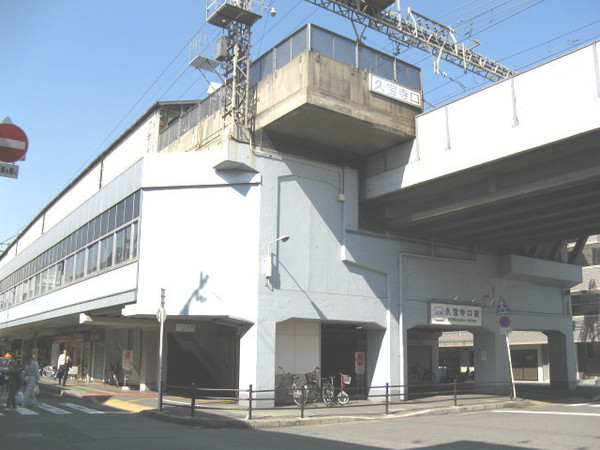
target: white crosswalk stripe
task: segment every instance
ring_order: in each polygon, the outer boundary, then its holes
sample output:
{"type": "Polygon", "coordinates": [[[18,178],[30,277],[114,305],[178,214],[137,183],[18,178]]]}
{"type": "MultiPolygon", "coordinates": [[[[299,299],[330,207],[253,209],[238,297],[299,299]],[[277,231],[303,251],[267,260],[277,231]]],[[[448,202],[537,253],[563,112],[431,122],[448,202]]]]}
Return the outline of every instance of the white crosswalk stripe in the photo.
{"type": "Polygon", "coordinates": [[[28,408],[23,407],[21,406],[17,406],[16,411],[18,414],[23,415],[39,415],[39,413],[28,408]]]}
{"type": "Polygon", "coordinates": [[[72,403],[60,403],[61,406],[66,406],[64,407],[70,408],[83,412],[87,414],[105,414],[103,413],[105,412],[96,410],[72,403]]]}
{"type": "Polygon", "coordinates": [[[63,409],[57,407],[46,403],[39,403],[37,408],[40,408],[51,413],[60,415],[65,414],[72,414],[72,412],[71,411],[67,411],[63,409]]]}
{"type": "Polygon", "coordinates": [[[24,416],[35,416],[46,413],[58,415],[69,415],[77,412],[87,414],[104,414],[104,412],[73,403],[59,403],[60,407],[46,403],[40,403],[35,406],[27,407],[19,406],[14,410],[7,409],[6,407],[0,407],[0,416],[7,416],[13,414],[18,414],[24,416]]]}

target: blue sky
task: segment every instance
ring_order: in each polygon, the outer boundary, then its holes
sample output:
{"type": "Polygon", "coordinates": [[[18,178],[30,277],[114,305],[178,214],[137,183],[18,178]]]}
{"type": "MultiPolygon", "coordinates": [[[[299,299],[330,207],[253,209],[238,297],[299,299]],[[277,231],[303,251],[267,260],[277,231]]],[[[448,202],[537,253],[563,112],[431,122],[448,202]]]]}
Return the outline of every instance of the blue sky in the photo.
{"type": "MultiPolygon", "coordinates": [[[[2,44],[0,72],[0,120],[8,116],[27,133],[30,142],[26,161],[19,162],[20,174],[18,180],[0,177],[0,243],[9,240],[21,230],[94,158],[157,100],[186,100],[204,98],[209,81],[215,78],[188,67],[190,39],[199,32],[207,55],[215,53],[210,46],[221,33],[221,29],[205,23],[205,0],[0,0],[0,40],[2,44]]],[[[600,38],[600,0],[401,0],[401,10],[405,16],[407,7],[455,28],[458,40],[472,38],[482,42],[476,51],[517,71],[521,71],[600,38]]],[[[311,22],[353,38],[356,34],[348,20],[301,0],[263,0],[278,11],[275,17],[265,16],[253,26],[252,57],[256,58],[303,24],[311,22]]],[[[422,68],[425,101],[436,107],[486,85],[483,81],[447,64],[442,66],[448,77],[432,74],[432,57],[413,48],[397,56],[422,68]]],[[[392,48],[387,38],[375,32],[367,31],[365,44],[389,52],[392,48]]]]}

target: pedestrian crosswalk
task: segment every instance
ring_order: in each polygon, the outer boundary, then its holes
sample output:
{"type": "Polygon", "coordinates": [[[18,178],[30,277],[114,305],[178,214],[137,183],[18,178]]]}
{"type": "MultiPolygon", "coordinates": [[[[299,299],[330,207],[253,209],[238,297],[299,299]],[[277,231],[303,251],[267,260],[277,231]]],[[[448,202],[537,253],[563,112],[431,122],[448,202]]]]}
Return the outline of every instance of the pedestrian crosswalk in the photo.
{"type": "Polygon", "coordinates": [[[25,407],[19,406],[14,410],[10,410],[4,407],[5,408],[0,409],[0,417],[9,414],[18,414],[24,416],[34,416],[46,413],[61,415],[66,415],[76,413],[82,413],[91,415],[96,414],[104,414],[105,412],[77,404],[64,402],[57,405],[53,405],[46,403],[39,403],[35,406],[25,407]]]}
{"type": "Polygon", "coordinates": [[[585,407],[600,408],[600,402],[590,402],[588,403],[569,404],[566,406],[575,407],[585,407]]]}

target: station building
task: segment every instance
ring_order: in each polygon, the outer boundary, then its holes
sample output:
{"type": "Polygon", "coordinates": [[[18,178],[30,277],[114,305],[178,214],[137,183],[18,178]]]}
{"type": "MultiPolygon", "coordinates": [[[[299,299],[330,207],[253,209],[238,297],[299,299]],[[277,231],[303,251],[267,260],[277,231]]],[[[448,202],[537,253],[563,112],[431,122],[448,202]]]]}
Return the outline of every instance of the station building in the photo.
{"type": "MultiPolygon", "coordinates": [[[[486,165],[479,152],[482,136],[475,130],[487,112],[455,105],[453,120],[474,122],[470,135],[460,128],[448,149],[447,109],[424,112],[419,68],[311,24],[291,35],[252,64],[252,81],[256,90],[255,135],[250,143],[239,140],[235,129],[222,127],[220,90],[201,101],[159,102],[152,106],[39,213],[0,256],[0,347],[21,354],[37,350],[41,360],[55,361],[63,347],[69,349],[75,361],[74,377],[101,381],[112,365],[127,365],[128,383],[143,389],[157,389],[159,326],[156,315],[163,293],[166,311],[163,379],[167,385],[238,389],[272,390],[281,373],[303,374],[321,366],[322,374],[348,373],[367,390],[408,384],[411,370],[438,369],[440,356],[439,335],[444,331],[469,331],[473,336],[473,365],[476,383],[506,383],[510,378],[505,336],[499,330],[497,308],[500,300],[510,306],[511,328],[540,332],[547,336],[550,380],[554,385],[573,387],[576,381],[576,357],[568,289],[581,281],[581,267],[567,263],[564,252],[557,251],[552,260],[419,236],[398,234],[379,218],[404,206],[393,194],[403,189],[396,172],[418,164],[449,167],[452,161],[486,165]]],[[[469,97],[484,105],[488,99],[511,95],[506,83],[518,83],[520,75],[469,97]]],[[[501,157],[491,151],[489,160],[501,157]]],[[[520,127],[530,126],[523,117],[520,127]]]]}

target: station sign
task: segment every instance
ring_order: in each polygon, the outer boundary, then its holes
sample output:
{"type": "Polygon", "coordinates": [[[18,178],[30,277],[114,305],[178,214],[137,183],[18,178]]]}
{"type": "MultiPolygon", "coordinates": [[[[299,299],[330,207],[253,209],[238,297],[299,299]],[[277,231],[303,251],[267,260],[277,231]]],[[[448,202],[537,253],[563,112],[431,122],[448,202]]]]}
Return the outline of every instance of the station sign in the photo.
{"type": "Polygon", "coordinates": [[[369,90],[373,92],[414,106],[421,107],[421,94],[418,92],[407,88],[395,82],[371,73],[369,75],[369,90]]]}
{"type": "Polygon", "coordinates": [[[482,310],[481,306],[471,305],[449,304],[439,303],[430,303],[430,325],[446,326],[450,325],[472,327],[478,327],[482,326],[482,310]]]}

